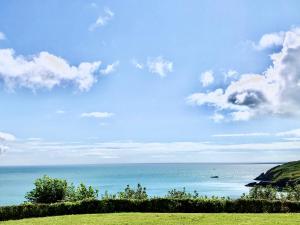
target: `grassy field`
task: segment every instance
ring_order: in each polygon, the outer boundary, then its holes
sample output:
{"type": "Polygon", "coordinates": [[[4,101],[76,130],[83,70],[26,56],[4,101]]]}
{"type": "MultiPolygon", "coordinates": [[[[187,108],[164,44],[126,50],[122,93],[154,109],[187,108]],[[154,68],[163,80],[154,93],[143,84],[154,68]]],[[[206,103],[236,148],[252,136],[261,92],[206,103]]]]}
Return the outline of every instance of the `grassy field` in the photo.
{"type": "Polygon", "coordinates": [[[0,222],[1,225],[78,225],[148,225],[199,225],[271,225],[300,225],[300,214],[193,214],[171,213],[162,214],[156,213],[116,213],[114,214],[99,214],[79,215],[63,216],[39,218],[0,222]]]}

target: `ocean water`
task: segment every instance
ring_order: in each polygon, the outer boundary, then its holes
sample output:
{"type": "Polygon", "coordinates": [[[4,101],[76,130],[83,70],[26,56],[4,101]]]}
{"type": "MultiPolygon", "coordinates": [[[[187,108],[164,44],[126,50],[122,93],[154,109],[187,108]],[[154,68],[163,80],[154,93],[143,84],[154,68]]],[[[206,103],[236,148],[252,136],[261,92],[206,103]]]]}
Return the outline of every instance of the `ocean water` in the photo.
{"type": "Polygon", "coordinates": [[[99,189],[101,195],[106,189],[110,193],[115,193],[123,189],[127,184],[136,186],[137,182],[147,187],[148,194],[152,196],[163,196],[172,188],[180,189],[184,187],[189,191],[197,190],[202,195],[228,196],[233,198],[237,198],[244,193],[249,191],[245,184],[252,182],[255,177],[278,164],[243,164],[187,163],[174,163],[172,164],[120,164],[98,165],[47,166],[32,166],[0,167],[0,205],[5,205],[18,204],[23,202],[25,193],[32,189],[34,180],[46,174],[52,177],[64,178],[76,185],[81,182],[99,189]],[[220,176],[215,180],[210,176],[220,176]]]}

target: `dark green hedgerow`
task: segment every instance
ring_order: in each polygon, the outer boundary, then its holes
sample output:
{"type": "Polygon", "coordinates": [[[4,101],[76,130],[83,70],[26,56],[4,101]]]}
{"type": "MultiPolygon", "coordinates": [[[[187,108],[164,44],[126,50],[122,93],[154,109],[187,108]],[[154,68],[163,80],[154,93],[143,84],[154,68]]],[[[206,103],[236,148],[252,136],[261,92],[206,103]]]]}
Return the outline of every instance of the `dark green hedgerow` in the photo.
{"type": "Polygon", "coordinates": [[[284,201],[256,200],[243,199],[235,200],[215,200],[193,199],[177,199],[155,198],[157,199],[139,200],[109,199],[103,200],[86,200],[79,202],[68,202],[48,204],[28,204],[13,206],[0,207],[0,220],[21,219],[21,218],[38,217],[75,214],[100,213],[123,212],[158,212],[167,213],[174,212],[197,213],[216,213],[220,212],[237,213],[259,213],[300,212],[300,202],[284,201]]]}

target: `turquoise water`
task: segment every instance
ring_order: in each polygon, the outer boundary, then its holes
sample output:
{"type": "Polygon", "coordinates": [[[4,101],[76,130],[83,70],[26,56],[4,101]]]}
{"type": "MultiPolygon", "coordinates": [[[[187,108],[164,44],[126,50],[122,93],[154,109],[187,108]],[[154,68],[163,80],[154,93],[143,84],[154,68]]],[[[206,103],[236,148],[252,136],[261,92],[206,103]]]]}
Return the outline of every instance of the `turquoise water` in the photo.
{"type": "Polygon", "coordinates": [[[134,185],[139,183],[147,187],[148,193],[152,196],[161,196],[167,193],[170,188],[180,188],[185,187],[189,191],[197,190],[202,195],[208,195],[227,196],[235,198],[248,191],[244,185],[252,181],[257,175],[278,164],[234,164],[190,163],[188,164],[121,164],[99,165],[53,166],[36,166],[0,167],[0,205],[5,205],[18,204],[23,202],[25,193],[33,188],[33,183],[35,179],[45,174],[54,177],[64,178],[75,184],[82,182],[86,184],[94,186],[100,190],[100,194],[107,190],[111,193],[115,193],[124,188],[127,184],[134,185]],[[209,178],[216,175],[220,177],[217,179],[209,178]]]}

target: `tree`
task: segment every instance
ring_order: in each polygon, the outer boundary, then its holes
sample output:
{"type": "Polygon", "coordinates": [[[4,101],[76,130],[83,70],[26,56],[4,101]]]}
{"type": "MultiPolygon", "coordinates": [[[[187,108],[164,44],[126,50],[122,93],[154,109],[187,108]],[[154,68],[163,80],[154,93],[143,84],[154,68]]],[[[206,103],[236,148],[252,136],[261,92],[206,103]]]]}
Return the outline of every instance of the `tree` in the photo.
{"type": "Polygon", "coordinates": [[[63,201],[80,201],[86,199],[96,199],[98,196],[98,190],[93,188],[94,187],[88,186],[88,187],[82,183],[76,188],[73,183],[69,184],[66,180],[62,179],[52,178],[48,176],[44,175],[43,177],[39,178],[34,182],[35,188],[26,194],[25,197],[29,202],[36,203],[53,203],[63,201]]]}
{"type": "Polygon", "coordinates": [[[52,203],[60,201],[62,201],[66,198],[67,190],[68,185],[66,180],[54,178],[50,178],[49,176],[45,175],[41,178],[38,178],[34,183],[35,187],[32,191],[28,192],[25,196],[25,198],[29,201],[33,203],[52,203]]]}

